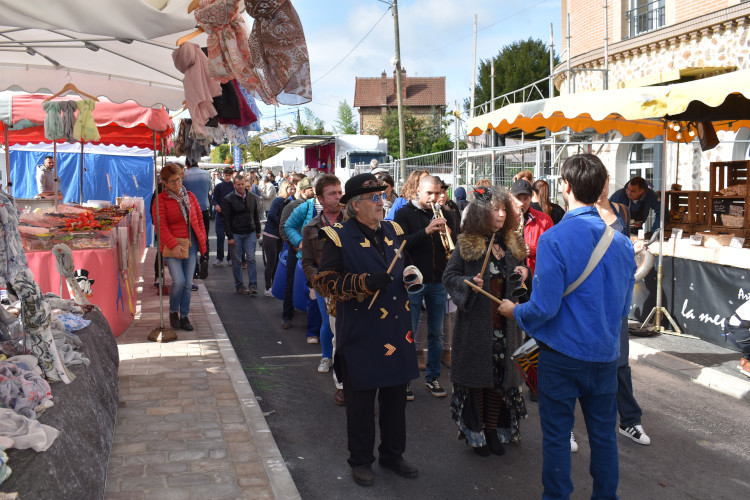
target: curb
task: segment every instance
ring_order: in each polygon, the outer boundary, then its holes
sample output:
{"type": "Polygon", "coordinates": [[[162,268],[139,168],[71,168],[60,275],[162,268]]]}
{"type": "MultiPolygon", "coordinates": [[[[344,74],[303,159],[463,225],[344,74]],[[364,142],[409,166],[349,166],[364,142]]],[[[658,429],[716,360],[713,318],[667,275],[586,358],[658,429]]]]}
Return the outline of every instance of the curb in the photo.
{"type": "Polygon", "coordinates": [[[713,390],[740,400],[750,401],[750,381],[741,380],[711,368],[705,367],[691,361],[685,360],[678,357],[643,345],[631,340],[629,344],[629,359],[645,363],[657,368],[662,369],[713,390]]]}
{"type": "Polygon", "coordinates": [[[261,458],[264,469],[275,498],[294,499],[301,499],[300,495],[283,458],[277,446],[254,394],[207,290],[204,283],[200,283],[198,292],[227,369],[233,387],[240,401],[242,410],[248,426],[249,432],[261,458]]]}

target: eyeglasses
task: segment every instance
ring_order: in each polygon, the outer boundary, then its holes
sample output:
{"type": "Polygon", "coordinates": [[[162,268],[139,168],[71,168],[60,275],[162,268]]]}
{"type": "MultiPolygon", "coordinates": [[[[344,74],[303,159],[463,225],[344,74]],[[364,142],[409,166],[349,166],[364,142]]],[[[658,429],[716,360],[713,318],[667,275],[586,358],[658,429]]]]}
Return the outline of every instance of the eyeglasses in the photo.
{"type": "Polygon", "coordinates": [[[182,183],[182,178],[178,177],[178,178],[173,179],[169,181],[167,181],[167,184],[171,184],[182,183]]]}
{"type": "Polygon", "coordinates": [[[364,199],[370,199],[374,202],[372,203],[377,203],[382,200],[382,201],[386,201],[387,195],[384,193],[380,193],[372,195],[372,199],[364,195],[364,199]]]}

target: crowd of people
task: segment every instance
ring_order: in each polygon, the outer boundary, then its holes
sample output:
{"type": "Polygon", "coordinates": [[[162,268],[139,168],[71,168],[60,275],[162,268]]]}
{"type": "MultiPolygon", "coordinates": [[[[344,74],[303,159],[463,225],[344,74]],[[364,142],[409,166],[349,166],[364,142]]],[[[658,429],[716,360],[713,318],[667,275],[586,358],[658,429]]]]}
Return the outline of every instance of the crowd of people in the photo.
{"type": "Polygon", "coordinates": [[[441,379],[441,366],[450,368],[450,410],[460,436],[478,456],[503,455],[508,444],[521,442],[521,420],[527,415],[529,401],[538,402],[543,434],[543,484],[549,498],[566,498],[572,491],[569,454],[578,450],[572,430],[576,399],[581,403],[591,446],[595,497],[613,497],[617,487],[617,411],[620,416],[619,433],[642,445],[651,443],[641,424],[641,410],[634,398],[629,368],[627,323],[635,266],[629,207],[608,197],[608,173],[596,155],[571,156],[562,167],[559,188],[568,211],[550,199],[550,184],[527,171],[519,172],[508,191],[484,179],[471,188],[458,187],[450,198],[450,186],[426,170],[413,170],[398,193],[392,177],[383,168],[349,178],[344,185],[334,174],[316,176],[237,173],[230,167],[201,177],[201,187],[186,186],[198,176],[171,163],[161,171],[163,190],[159,196],[160,248],[171,274],[170,317],[172,327],[188,329],[189,295],[193,277],[205,272],[208,260],[207,231],[213,218],[217,242],[214,267],[230,262],[238,295],[258,295],[255,249],[260,239],[264,261],[264,296],[282,298],[280,325],[285,331],[294,325],[296,270],[299,260],[306,287],[305,342],[321,346],[320,373],[333,372],[334,403],[346,407],[349,461],[356,484],[373,485],[376,397],[380,431],[379,464],[405,477],[418,477],[418,468],[406,460],[405,408],[416,396],[411,386],[424,370],[424,386],[428,395],[441,399],[449,394],[441,379]],[[538,375],[535,381],[517,369],[512,356],[531,336],[539,346],[538,375]],[[189,241],[186,254],[181,253],[182,238],[189,241]],[[283,260],[287,274],[276,272],[283,260]]]}

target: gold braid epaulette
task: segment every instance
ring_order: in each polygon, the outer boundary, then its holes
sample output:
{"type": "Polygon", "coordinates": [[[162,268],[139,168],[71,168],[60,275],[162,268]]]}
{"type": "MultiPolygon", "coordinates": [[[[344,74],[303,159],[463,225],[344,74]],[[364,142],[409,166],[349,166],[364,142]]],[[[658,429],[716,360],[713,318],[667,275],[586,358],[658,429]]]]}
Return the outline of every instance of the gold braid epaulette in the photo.
{"type": "Polygon", "coordinates": [[[321,296],[328,297],[333,301],[346,301],[356,298],[370,296],[374,294],[365,284],[367,273],[358,274],[354,273],[340,273],[333,271],[325,271],[316,275],[312,282],[315,289],[321,296]]]}
{"type": "Polygon", "coordinates": [[[401,236],[405,233],[404,232],[400,225],[397,223],[393,221],[389,221],[394,229],[396,233],[396,235],[401,236]]]}
{"type": "Polygon", "coordinates": [[[322,229],[326,235],[337,247],[341,247],[342,246],[341,241],[338,234],[334,228],[329,226],[327,226],[322,228],[322,229]]]}

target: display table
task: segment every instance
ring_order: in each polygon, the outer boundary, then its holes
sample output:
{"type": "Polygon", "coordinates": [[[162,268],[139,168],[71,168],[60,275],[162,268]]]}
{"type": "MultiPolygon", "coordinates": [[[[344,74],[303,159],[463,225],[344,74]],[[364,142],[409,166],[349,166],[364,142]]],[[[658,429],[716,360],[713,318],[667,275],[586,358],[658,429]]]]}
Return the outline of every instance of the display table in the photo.
{"type": "MultiPolygon", "coordinates": [[[[136,286],[145,245],[145,231],[143,231],[143,218],[137,211],[133,211],[122,218],[115,227],[108,231],[86,231],[69,233],[70,241],[64,242],[71,247],[75,268],[80,276],[78,280],[91,303],[99,306],[109,324],[115,337],[123,333],[133,320],[137,298],[136,286]]],[[[41,240],[31,240],[33,247],[28,247],[29,241],[28,236],[24,236],[28,265],[43,293],[51,292],[69,299],[67,287],[63,279],[61,288],[61,275],[56,271],[54,254],[50,251],[55,240],[44,242],[42,237],[47,235],[37,235],[41,240]]]]}
{"type": "Polygon", "coordinates": [[[83,499],[104,498],[107,465],[113,440],[119,394],[118,368],[119,362],[117,345],[107,322],[100,312],[94,311],[83,316],[93,322],[88,327],[77,332],[83,343],[81,350],[90,361],[90,366],[77,365],[69,368],[77,377],[71,384],[55,383],[51,385],[54,405],[43,413],[38,420],[59,430],[60,434],[48,450],[40,452],[12,449],[7,450],[12,474],[0,487],[0,492],[18,492],[21,499],[83,499]]]}
{"type": "MultiPolygon", "coordinates": [[[[666,256],[666,251],[663,260],[664,273],[663,282],[663,305],[678,324],[683,333],[688,333],[708,342],[730,349],[737,349],[723,337],[724,325],[738,308],[750,299],[750,270],[717,263],[678,257],[666,256]]],[[[640,322],[644,321],[656,303],[657,259],[654,260],[654,268],[644,279],[635,285],[631,309],[630,318],[640,322]]],[[[714,254],[723,251],[749,252],[747,249],[715,249],[705,248],[706,251],[714,254]]],[[[747,264],[750,260],[744,252],[743,259],[735,262],[747,264]]],[[[662,321],[663,326],[671,328],[666,317],[662,321]]]]}

